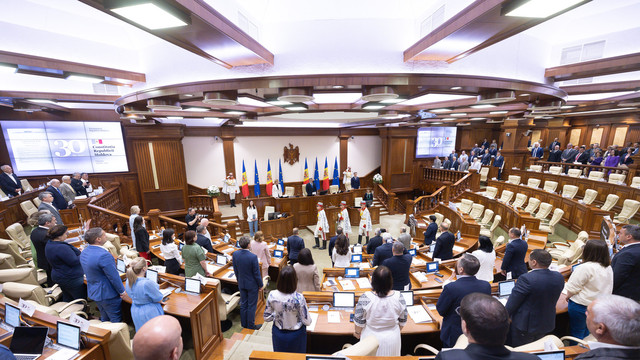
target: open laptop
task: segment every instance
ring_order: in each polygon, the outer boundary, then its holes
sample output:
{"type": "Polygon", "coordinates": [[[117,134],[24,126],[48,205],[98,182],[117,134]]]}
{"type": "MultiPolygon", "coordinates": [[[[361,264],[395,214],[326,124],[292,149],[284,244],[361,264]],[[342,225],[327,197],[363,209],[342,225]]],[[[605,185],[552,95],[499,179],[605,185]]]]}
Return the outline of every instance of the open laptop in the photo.
{"type": "Polygon", "coordinates": [[[148,279],[149,279],[155,283],[158,283],[158,273],[156,270],[148,269],[147,268],[146,277],[148,279]]]}
{"type": "Polygon", "coordinates": [[[400,291],[401,294],[405,300],[406,304],[406,306],[413,306],[414,304],[414,292],[412,291],[400,291]]]}
{"type": "Polygon", "coordinates": [[[355,292],[333,292],[333,308],[336,310],[352,310],[355,306],[355,292]]]}
{"type": "Polygon", "coordinates": [[[362,262],[362,254],[353,254],[351,257],[351,262],[355,262],[357,263],[362,262]]]}
{"type": "Polygon", "coordinates": [[[20,314],[21,312],[19,308],[10,304],[6,303],[5,304],[5,323],[10,326],[15,328],[20,326],[20,314]]]}
{"type": "Polygon", "coordinates": [[[539,359],[544,360],[564,360],[565,358],[565,350],[557,350],[553,351],[550,351],[536,352],[532,354],[535,354],[539,359]]]}
{"type": "Polygon", "coordinates": [[[359,275],[360,269],[358,268],[345,268],[344,278],[357,278],[361,277],[359,275]]]}
{"type": "Polygon", "coordinates": [[[505,305],[512,291],[515,286],[515,280],[506,280],[508,281],[503,281],[498,283],[498,290],[499,288],[498,296],[498,300],[505,305]]]}
{"type": "Polygon", "coordinates": [[[126,272],[126,266],[124,260],[123,260],[119,258],[117,260],[117,268],[118,272],[122,274],[126,272]]]}
{"type": "Polygon", "coordinates": [[[274,257],[278,258],[282,258],[283,256],[283,251],[281,250],[274,250],[274,257]]]}
{"type": "Polygon", "coordinates": [[[81,330],[79,326],[71,324],[65,322],[57,321],[57,336],[56,341],[58,345],[72,350],[79,351],[81,347],[81,343],[80,340],[81,330]]]}
{"type": "Polygon", "coordinates": [[[10,350],[18,360],[34,360],[41,356],[43,352],[49,328],[47,327],[35,327],[17,326],[14,330],[10,345],[10,350]]]}
{"type": "Polygon", "coordinates": [[[426,265],[426,272],[429,273],[434,273],[438,271],[439,269],[439,263],[437,262],[428,262],[426,265]]]}

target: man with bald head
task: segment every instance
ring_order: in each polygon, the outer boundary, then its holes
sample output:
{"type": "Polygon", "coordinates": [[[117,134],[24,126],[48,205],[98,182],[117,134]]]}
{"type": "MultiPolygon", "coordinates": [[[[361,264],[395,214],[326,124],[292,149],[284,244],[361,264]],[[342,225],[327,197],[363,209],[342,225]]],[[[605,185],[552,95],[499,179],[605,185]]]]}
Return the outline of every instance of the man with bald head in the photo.
{"type": "Polygon", "coordinates": [[[50,192],[53,197],[53,205],[59,210],[68,209],[68,204],[61,192],[60,187],[60,180],[54,179],[49,182],[49,187],[44,191],[50,192]]]}
{"type": "Polygon", "coordinates": [[[133,352],[135,360],[163,360],[167,359],[176,360],[180,358],[183,348],[183,342],[181,336],[182,329],[178,320],[171,316],[163,315],[154,318],[146,322],[137,332],[133,340],[133,352]]]}

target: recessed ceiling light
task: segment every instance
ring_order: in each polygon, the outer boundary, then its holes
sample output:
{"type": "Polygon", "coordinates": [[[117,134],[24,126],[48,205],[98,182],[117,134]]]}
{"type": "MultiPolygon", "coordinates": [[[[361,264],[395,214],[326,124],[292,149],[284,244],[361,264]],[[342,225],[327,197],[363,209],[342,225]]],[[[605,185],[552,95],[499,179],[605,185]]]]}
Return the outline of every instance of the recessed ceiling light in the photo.
{"type": "Polygon", "coordinates": [[[506,114],[509,112],[505,110],[501,110],[503,111],[491,111],[490,114],[506,114]]]}
{"type": "Polygon", "coordinates": [[[167,116],[166,119],[169,120],[182,120],[183,118],[184,117],[176,116],[167,116]]]}
{"type": "Polygon", "coordinates": [[[484,117],[475,117],[473,118],[468,119],[470,120],[483,120],[487,118],[484,117]]]}
{"type": "Polygon", "coordinates": [[[193,97],[193,94],[183,94],[183,96],[188,97],[193,97]]]}
{"type": "Polygon", "coordinates": [[[200,112],[204,112],[212,110],[210,108],[198,107],[189,107],[184,109],[183,110],[183,111],[200,112]]]}
{"type": "Polygon", "coordinates": [[[332,88],[335,89],[341,89],[345,87],[341,85],[340,85],[333,85],[332,88]]]}
{"type": "Polygon", "coordinates": [[[406,101],[408,99],[404,98],[395,98],[393,99],[388,99],[380,101],[380,103],[387,104],[394,104],[406,101]]]}
{"type": "Polygon", "coordinates": [[[18,67],[14,65],[0,63],[0,73],[14,73],[17,71],[18,67]]]}
{"type": "Polygon", "coordinates": [[[452,90],[459,90],[463,88],[459,86],[455,86],[450,88],[452,90]]]}
{"type": "Polygon", "coordinates": [[[172,14],[152,3],[145,3],[136,5],[121,7],[122,8],[110,9],[115,13],[130,20],[151,30],[152,30],[184,26],[188,24],[172,14]]]}
{"type": "Polygon", "coordinates": [[[585,0],[529,0],[509,11],[504,15],[508,16],[538,18],[545,18],[555,14],[575,5],[584,1],[585,0]]]}
{"type": "Polygon", "coordinates": [[[226,111],[225,113],[229,115],[235,116],[237,115],[240,116],[238,115],[243,115],[246,113],[243,111],[232,110],[230,111],[226,111]]]}
{"type": "Polygon", "coordinates": [[[255,99],[251,97],[243,96],[239,96],[237,101],[241,104],[245,105],[261,107],[270,107],[271,105],[265,102],[258,100],[255,99]]]}
{"type": "Polygon", "coordinates": [[[477,109],[490,108],[496,107],[495,105],[491,104],[481,104],[477,105],[472,105],[469,107],[477,109]]]}
{"type": "Polygon", "coordinates": [[[349,104],[353,103],[357,101],[362,97],[362,93],[358,92],[346,93],[342,93],[339,92],[335,93],[313,93],[314,102],[318,104],[346,103],[349,104]]]}
{"type": "Polygon", "coordinates": [[[296,104],[296,105],[286,107],[287,110],[292,111],[303,111],[308,110],[308,108],[300,104],[296,104]]]}
{"type": "Polygon", "coordinates": [[[381,109],[385,107],[385,105],[377,104],[369,104],[364,106],[363,105],[362,109],[367,110],[377,110],[381,109]]]}
{"type": "Polygon", "coordinates": [[[410,99],[403,102],[403,105],[416,105],[425,104],[443,101],[449,101],[456,100],[473,98],[473,96],[452,94],[443,94],[431,93],[429,94],[423,95],[416,98],[410,99]]]}
{"type": "Polygon", "coordinates": [[[431,122],[427,124],[436,125],[441,125],[445,123],[442,122],[431,122]]]}
{"type": "Polygon", "coordinates": [[[273,101],[266,101],[270,104],[276,106],[283,106],[292,105],[292,103],[287,101],[275,100],[271,100],[273,101]]]}
{"type": "Polygon", "coordinates": [[[633,110],[638,108],[636,107],[626,107],[624,108],[617,108],[598,110],[586,111],[561,114],[559,115],[563,116],[571,116],[583,114],[601,113],[618,111],[633,110]]]}
{"type": "Polygon", "coordinates": [[[575,105],[565,105],[560,107],[562,108],[560,109],[569,109],[574,108],[577,106],[575,105]]]}
{"type": "Polygon", "coordinates": [[[529,96],[531,95],[529,93],[525,93],[518,95],[522,97],[529,96]]]}
{"type": "Polygon", "coordinates": [[[446,112],[450,112],[454,110],[447,108],[438,108],[436,109],[432,109],[429,111],[435,113],[446,112]]]}
{"type": "Polygon", "coordinates": [[[453,113],[451,114],[450,115],[450,116],[459,117],[463,117],[467,115],[467,113],[453,113]]]}
{"type": "Polygon", "coordinates": [[[441,120],[446,121],[458,120],[455,118],[444,118],[441,120]]]}
{"type": "Polygon", "coordinates": [[[25,99],[28,101],[36,103],[43,103],[52,104],[56,104],[56,102],[52,100],[48,99],[25,99]]]}
{"type": "Polygon", "coordinates": [[[86,82],[93,83],[97,83],[101,82],[105,80],[104,77],[94,76],[89,75],[71,74],[66,77],[67,80],[74,81],[86,82]]]}

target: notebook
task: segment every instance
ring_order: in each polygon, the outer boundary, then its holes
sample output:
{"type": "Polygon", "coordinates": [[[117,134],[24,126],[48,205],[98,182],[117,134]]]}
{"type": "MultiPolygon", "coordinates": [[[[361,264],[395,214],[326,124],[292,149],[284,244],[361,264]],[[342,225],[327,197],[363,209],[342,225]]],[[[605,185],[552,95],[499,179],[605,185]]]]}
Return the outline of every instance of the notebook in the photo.
{"type": "Polygon", "coordinates": [[[48,332],[48,327],[36,327],[16,326],[10,344],[10,351],[18,358],[25,360],[37,359],[43,352],[48,332]]]}

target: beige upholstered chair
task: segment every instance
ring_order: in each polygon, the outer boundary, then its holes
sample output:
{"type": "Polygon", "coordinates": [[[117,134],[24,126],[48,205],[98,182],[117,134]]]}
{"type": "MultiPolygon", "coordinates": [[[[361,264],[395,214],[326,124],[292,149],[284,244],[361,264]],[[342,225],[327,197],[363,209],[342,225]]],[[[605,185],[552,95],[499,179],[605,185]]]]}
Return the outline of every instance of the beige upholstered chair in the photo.
{"type": "Polygon", "coordinates": [[[271,213],[275,212],[275,207],[273,206],[265,206],[264,215],[264,221],[268,221],[268,217],[269,213],[271,213]]]}
{"type": "Polygon", "coordinates": [[[126,257],[130,259],[133,259],[139,256],[137,251],[135,249],[131,249],[128,244],[123,245],[121,244],[119,235],[110,233],[106,233],[106,237],[108,241],[113,245],[116,251],[115,257],[126,257]]]}
{"type": "Polygon", "coordinates": [[[609,174],[608,182],[611,183],[616,184],[620,184],[624,183],[626,176],[625,174],[618,174],[613,173],[609,174]]]}
{"type": "Polygon", "coordinates": [[[640,176],[636,176],[632,178],[632,182],[631,182],[630,186],[636,188],[640,188],[640,176]]]}
{"type": "Polygon", "coordinates": [[[34,213],[38,211],[32,201],[28,200],[21,202],[20,205],[23,211],[26,215],[28,217],[34,213]]]}
{"type": "Polygon", "coordinates": [[[484,194],[485,196],[491,199],[494,199],[497,195],[498,190],[496,187],[488,186],[487,186],[484,194]]]}
{"type": "Polygon", "coordinates": [[[630,219],[633,218],[640,208],[640,201],[635,200],[631,199],[627,199],[623,201],[623,206],[620,213],[613,220],[620,223],[628,224],[630,219]]]}
{"type": "Polygon", "coordinates": [[[489,169],[490,168],[485,166],[480,169],[480,181],[482,182],[486,182],[488,179],[489,169]]]}
{"type": "Polygon", "coordinates": [[[32,200],[36,207],[37,209],[40,206],[41,202],[41,200],[37,197],[33,198],[32,200]]]}
{"type": "Polygon", "coordinates": [[[558,184],[558,182],[547,180],[544,184],[543,190],[549,192],[555,192],[557,188],[558,184]]]}
{"type": "Polygon", "coordinates": [[[485,228],[480,229],[480,235],[488,236],[489,238],[493,238],[493,235],[495,230],[498,226],[501,220],[501,216],[497,214],[494,218],[494,220],[489,229],[485,228]]]}
{"type": "Polygon", "coordinates": [[[33,190],[33,187],[32,187],[27,179],[21,179],[21,186],[24,192],[33,190]]]}
{"type": "Polygon", "coordinates": [[[302,194],[303,196],[307,196],[306,189],[306,184],[302,184],[301,186],[302,194]]]}
{"type": "Polygon", "coordinates": [[[450,226],[449,227],[451,226],[451,220],[447,218],[446,217],[443,221],[443,223],[445,223],[450,226]]]}
{"type": "Polygon", "coordinates": [[[0,283],[10,282],[14,282],[35,285],[41,286],[38,280],[36,269],[32,267],[19,267],[21,268],[9,269],[4,269],[0,270],[0,283]]]}
{"type": "Polygon", "coordinates": [[[216,293],[218,304],[218,308],[220,319],[220,321],[224,321],[228,319],[228,314],[232,312],[235,308],[239,306],[240,298],[240,293],[239,291],[231,295],[223,293],[222,294],[220,281],[217,279],[208,279],[208,281],[216,286],[216,293]]]}
{"type": "MultiPolygon", "coordinates": [[[[16,241],[10,240],[0,239],[0,252],[6,254],[10,255],[14,258],[14,263],[19,266],[20,265],[29,264],[29,261],[24,257],[23,253],[18,245],[16,241]]],[[[31,254],[30,249],[28,252],[29,256],[31,254]]]]}
{"type": "Polygon", "coordinates": [[[71,302],[60,302],[54,303],[55,299],[50,295],[45,292],[45,289],[38,285],[8,282],[3,284],[2,292],[9,298],[15,301],[19,301],[20,298],[34,304],[40,305],[51,309],[58,313],[58,316],[64,319],[68,319],[74,313],[88,319],[87,315],[83,310],[87,303],[86,299],[77,299],[71,302]]]}
{"type": "Polygon", "coordinates": [[[598,192],[592,189],[586,189],[584,198],[582,199],[583,203],[589,205],[593,203],[593,201],[596,199],[598,192]]]}
{"type": "Polygon", "coordinates": [[[541,203],[541,200],[538,199],[533,197],[530,197],[527,205],[524,210],[526,212],[533,214],[541,203]]]}
{"type": "Polygon", "coordinates": [[[549,249],[549,253],[552,255],[553,259],[559,260],[557,265],[567,265],[572,263],[580,257],[582,253],[582,249],[587,239],[583,239],[579,237],[579,238],[569,245],[565,244],[553,243],[555,248],[549,249]],[[560,259],[563,259],[561,264],[560,259]]]}
{"type": "Polygon", "coordinates": [[[488,225],[493,217],[494,213],[494,211],[490,209],[485,209],[484,212],[484,214],[482,218],[479,222],[480,226],[484,226],[488,225]]]}
{"type": "Polygon", "coordinates": [[[580,177],[582,173],[582,170],[580,169],[569,169],[568,172],[568,176],[573,177],[580,177]]]}
{"type": "Polygon", "coordinates": [[[503,191],[499,200],[499,201],[504,203],[506,204],[510,202],[514,194],[512,191],[507,190],[503,190],[503,191]]]}
{"type": "Polygon", "coordinates": [[[457,206],[459,210],[463,213],[468,214],[471,210],[473,203],[473,201],[466,199],[462,199],[460,203],[457,206]]]}
{"type": "Polygon", "coordinates": [[[286,186],[285,189],[285,196],[290,197],[294,197],[295,195],[295,188],[291,186],[286,186]]]}
{"type": "Polygon", "coordinates": [[[558,348],[563,348],[564,344],[561,339],[554,335],[547,335],[542,338],[530,343],[516,347],[512,350],[519,352],[526,352],[531,351],[540,350],[545,348],[545,342],[551,342],[558,348]]]}
{"type": "Polygon", "coordinates": [[[527,197],[525,194],[517,193],[514,201],[512,205],[512,206],[518,208],[522,207],[525,203],[527,199],[527,197]]]}
{"type": "Polygon", "coordinates": [[[506,238],[505,237],[501,235],[495,240],[494,247],[498,247],[506,244],[507,242],[506,238]]]}
{"type": "Polygon", "coordinates": [[[0,198],[6,198],[7,196],[0,188],[0,198]]]}
{"type": "Polygon", "coordinates": [[[535,189],[539,188],[541,181],[540,179],[533,178],[529,178],[527,184],[528,187],[535,188],[535,189]]]}
{"type": "Polygon", "coordinates": [[[604,172],[598,171],[591,171],[589,174],[588,179],[590,180],[599,181],[604,178],[604,172]]]}
{"type": "Polygon", "coordinates": [[[40,269],[36,269],[28,264],[16,265],[14,258],[10,254],[0,253],[0,269],[21,269],[23,268],[35,270],[36,278],[38,283],[42,285],[47,281],[47,275],[45,270],[40,269]]]}
{"type": "Polygon", "coordinates": [[[600,208],[602,210],[607,211],[611,211],[611,210],[617,203],[619,199],[619,196],[615,194],[608,194],[604,203],[600,208]]]}
{"type": "Polygon", "coordinates": [[[339,189],[339,185],[330,185],[329,189],[329,193],[331,194],[335,194],[338,193],[339,189]]]}
{"type": "Polygon", "coordinates": [[[559,222],[564,214],[563,210],[559,208],[556,208],[553,212],[552,218],[551,219],[548,224],[541,224],[539,228],[541,231],[545,231],[552,234],[555,232],[555,227],[559,222]]]}
{"type": "Polygon", "coordinates": [[[578,187],[573,185],[564,185],[563,188],[562,192],[562,196],[565,197],[572,199],[575,197],[578,191],[578,187]]]}
{"type": "Polygon", "coordinates": [[[109,340],[107,344],[109,348],[109,352],[112,359],[134,360],[132,350],[128,324],[120,322],[118,323],[106,322],[102,322],[98,320],[90,320],[90,325],[99,328],[110,331],[109,340]]]}
{"type": "Polygon", "coordinates": [[[434,216],[436,216],[436,223],[439,227],[441,225],[444,219],[444,215],[441,214],[436,212],[435,214],[434,212],[434,216]]]}
{"type": "Polygon", "coordinates": [[[541,203],[538,212],[533,216],[536,218],[542,220],[542,219],[546,219],[551,212],[553,208],[551,204],[547,203],[541,203]]]}
{"type": "Polygon", "coordinates": [[[517,175],[509,175],[507,183],[508,182],[514,184],[520,184],[521,177],[517,175]]]}
{"type": "Polygon", "coordinates": [[[484,205],[480,204],[474,204],[473,203],[472,208],[469,214],[471,217],[477,220],[479,220],[483,213],[484,209],[484,205]]]}
{"type": "Polygon", "coordinates": [[[335,356],[376,356],[377,351],[379,346],[379,343],[376,337],[372,335],[360,340],[360,341],[354,345],[346,344],[344,345],[342,350],[338,351],[333,354],[335,356]]]}
{"type": "Polygon", "coordinates": [[[560,175],[562,172],[562,167],[560,166],[550,166],[549,169],[549,173],[556,175],[560,175]]]}
{"type": "Polygon", "coordinates": [[[532,171],[535,172],[542,172],[542,166],[540,165],[532,165],[528,168],[532,171]]]}
{"type": "Polygon", "coordinates": [[[26,234],[22,225],[18,223],[14,223],[6,228],[6,231],[10,238],[18,243],[18,246],[22,249],[30,249],[31,246],[30,239],[26,234]]]}

